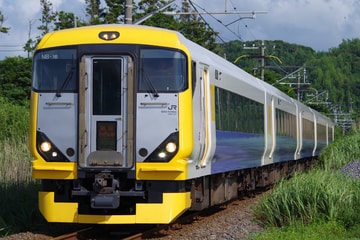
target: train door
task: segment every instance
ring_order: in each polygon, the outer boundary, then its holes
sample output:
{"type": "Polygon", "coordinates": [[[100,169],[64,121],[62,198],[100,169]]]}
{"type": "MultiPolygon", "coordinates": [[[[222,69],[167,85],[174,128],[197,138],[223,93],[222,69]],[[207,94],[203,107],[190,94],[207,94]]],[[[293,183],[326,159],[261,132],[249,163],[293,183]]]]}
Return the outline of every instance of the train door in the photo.
{"type": "Polygon", "coordinates": [[[214,150],[213,146],[214,144],[214,137],[212,137],[213,132],[212,127],[212,122],[211,118],[212,114],[210,93],[211,95],[210,81],[209,70],[206,65],[199,64],[198,71],[196,75],[197,79],[195,88],[194,97],[194,109],[198,109],[194,113],[194,132],[196,141],[196,145],[194,149],[193,157],[197,162],[197,166],[202,168],[206,166],[209,162],[211,157],[214,150]]]}
{"type": "Polygon", "coordinates": [[[266,137],[265,145],[265,149],[262,161],[262,165],[266,165],[272,163],[273,161],[276,144],[276,139],[275,118],[275,113],[274,98],[275,97],[271,96],[267,106],[266,113],[266,125],[265,132],[266,130],[265,139],[266,137]]]}
{"type": "Polygon", "coordinates": [[[83,57],[80,68],[79,117],[79,165],[83,168],[122,168],[131,167],[132,163],[127,161],[127,137],[128,93],[128,68],[130,60],[127,56],[111,57],[99,57],[90,56],[83,57]]]}

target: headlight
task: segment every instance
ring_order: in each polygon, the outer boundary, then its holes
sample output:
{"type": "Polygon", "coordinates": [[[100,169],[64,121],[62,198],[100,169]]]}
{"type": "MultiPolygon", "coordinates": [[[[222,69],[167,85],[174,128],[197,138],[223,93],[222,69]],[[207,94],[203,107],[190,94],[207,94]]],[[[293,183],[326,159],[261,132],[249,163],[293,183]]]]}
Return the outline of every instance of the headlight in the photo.
{"type": "Polygon", "coordinates": [[[157,155],[162,159],[166,157],[166,153],[165,152],[161,152],[157,155]]]}
{"type": "Polygon", "coordinates": [[[40,145],[40,148],[42,152],[46,152],[50,151],[51,147],[51,143],[47,141],[44,142],[43,141],[40,145]]]}
{"type": "MultiPolygon", "coordinates": [[[[143,161],[146,162],[168,162],[176,155],[178,151],[179,133],[180,132],[173,132],[143,161]]],[[[143,157],[144,149],[140,149],[139,155],[143,157]]]]}
{"type": "MultiPolygon", "coordinates": [[[[37,131],[36,140],[37,145],[36,147],[38,152],[46,162],[68,162],[69,160],[49,138],[43,133],[39,131],[37,131]]],[[[68,147],[67,152],[70,156],[74,155],[74,151],[70,148],[69,149],[68,147]]]]}
{"type": "Polygon", "coordinates": [[[170,143],[167,143],[165,148],[167,152],[171,153],[175,152],[177,148],[176,143],[172,142],[168,142],[170,143]]]}

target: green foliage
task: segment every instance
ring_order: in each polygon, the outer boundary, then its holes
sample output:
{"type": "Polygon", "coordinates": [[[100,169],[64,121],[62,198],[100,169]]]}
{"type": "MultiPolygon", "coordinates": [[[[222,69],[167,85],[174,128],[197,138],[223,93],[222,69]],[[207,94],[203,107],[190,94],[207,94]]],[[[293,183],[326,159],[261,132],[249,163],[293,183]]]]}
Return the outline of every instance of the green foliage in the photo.
{"type": "Polygon", "coordinates": [[[105,17],[105,12],[104,8],[101,8],[101,1],[99,0],[85,0],[86,6],[86,14],[89,18],[89,25],[96,25],[105,23],[104,19],[105,17]]]}
{"type": "Polygon", "coordinates": [[[0,208],[0,236],[5,236],[16,233],[28,231],[33,231],[40,230],[41,224],[43,227],[45,222],[37,208],[37,193],[40,189],[40,185],[38,183],[30,182],[23,182],[20,184],[13,183],[5,184],[0,184],[0,192],[1,196],[0,201],[1,206],[7,206],[0,208]]]}
{"type": "Polygon", "coordinates": [[[123,15],[125,10],[124,7],[124,0],[105,0],[106,4],[108,7],[108,11],[105,17],[105,22],[111,24],[111,23],[115,23],[126,22],[118,18],[123,15]]]}
{"type": "Polygon", "coordinates": [[[343,223],[346,228],[360,223],[360,216],[357,214],[360,209],[360,194],[358,190],[360,186],[360,182],[356,181],[352,178],[344,176],[336,172],[328,172],[320,170],[315,170],[305,174],[297,174],[289,180],[283,180],[276,186],[271,194],[265,197],[257,207],[256,212],[257,217],[265,226],[274,226],[278,227],[285,226],[299,222],[304,224],[313,223],[320,220],[325,221],[335,221],[343,223]]]}
{"type": "Polygon", "coordinates": [[[303,174],[296,174],[288,181],[284,180],[277,184],[270,194],[263,199],[254,209],[257,220],[268,227],[266,233],[257,234],[253,239],[346,239],[360,237],[360,216],[358,213],[360,210],[360,181],[350,176],[345,175],[339,171],[344,165],[357,159],[360,154],[359,144],[360,142],[360,131],[358,130],[349,135],[338,139],[322,152],[320,158],[320,162],[315,169],[303,174]]]}
{"type": "MultiPolygon", "coordinates": [[[[171,16],[160,13],[156,13],[151,17],[146,20],[141,24],[149,26],[160,27],[174,30],[178,29],[178,22],[171,16]]],[[[136,20],[134,21],[139,20],[143,17],[147,16],[166,4],[166,1],[160,0],[140,0],[137,7],[137,12],[133,14],[133,19],[136,20]]],[[[170,8],[169,10],[174,10],[170,8]]]]}
{"type": "MultiPolygon", "coordinates": [[[[202,46],[214,52],[219,52],[218,45],[215,41],[216,33],[211,30],[208,26],[195,15],[180,15],[180,17],[175,17],[167,15],[161,13],[157,13],[143,23],[145,25],[159,27],[174,30],[181,32],[184,36],[202,46]]],[[[134,14],[134,19],[140,19],[143,17],[148,15],[166,4],[166,1],[160,0],[140,0],[137,7],[138,12],[134,14]]],[[[181,12],[187,12],[191,11],[189,3],[185,1],[182,2],[181,12]]],[[[173,11],[176,9],[168,8],[167,11],[173,11]]]]}
{"type": "Polygon", "coordinates": [[[4,61],[0,61],[0,96],[7,98],[10,102],[15,103],[19,105],[23,105],[27,106],[30,98],[31,82],[31,72],[32,60],[28,58],[18,57],[7,57],[4,61]]]}
{"type": "Polygon", "coordinates": [[[0,98],[0,141],[9,139],[13,138],[17,139],[18,138],[22,138],[28,134],[29,122],[29,109],[26,107],[13,104],[10,103],[3,98],[0,98]]]}
{"type": "Polygon", "coordinates": [[[72,28],[75,26],[81,25],[81,23],[77,22],[75,14],[71,12],[69,12],[60,11],[56,13],[54,24],[55,26],[54,30],[60,30],[65,29],[72,28]]]}
{"type": "MultiPolygon", "coordinates": [[[[180,15],[179,20],[178,18],[179,23],[179,27],[178,31],[180,31],[185,37],[216,53],[220,52],[218,44],[215,42],[215,38],[217,33],[212,30],[209,26],[196,15],[180,15]]],[[[182,8],[181,12],[190,12],[192,11],[191,7],[187,1],[182,1],[182,8]]]]}
{"type": "Polygon", "coordinates": [[[26,107],[17,105],[10,103],[3,98],[0,98],[0,164],[0,205],[5,207],[0,208],[0,236],[5,236],[14,233],[39,229],[39,224],[43,224],[44,220],[37,208],[37,193],[40,188],[39,183],[35,183],[31,176],[31,162],[32,158],[28,148],[28,143],[29,109],[26,107]]]}
{"type": "Polygon", "coordinates": [[[55,18],[56,14],[53,10],[53,6],[51,2],[48,0],[40,0],[41,10],[42,8],[42,13],[40,21],[41,21],[41,25],[37,27],[41,32],[42,30],[42,35],[40,36],[43,36],[52,30],[52,24],[55,18]]]}
{"type": "MultiPolygon", "coordinates": [[[[306,225],[299,223],[293,225],[286,228],[269,228],[266,232],[253,235],[250,239],[263,240],[275,240],[273,239],[282,240],[330,240],[357,239],[359,231],[355,229],[349,232],[341,223],[334,221],[328,221],[326,222],[319,222],[306,225]]],[[[357,224],[356,228],[360,227],[357,224]]]]}
{"type": "Polygon", "coordinates": [[[4,20],[5,22],[5,17],[0,10],[0,33],[9,33],[7,32],[11,29],[7,27],[5,27],[3,26],[4,20]]]}
{"type": "Polygon", "coordinates": [[[330,171],[339,169],[346,164],[356,159],[359,159],[360,153],[360,129],[345,136],[336,139],[331,145],[331,147],[326,148],[320,155],[319,163],[320,167],[326,171],[330,171]]]}

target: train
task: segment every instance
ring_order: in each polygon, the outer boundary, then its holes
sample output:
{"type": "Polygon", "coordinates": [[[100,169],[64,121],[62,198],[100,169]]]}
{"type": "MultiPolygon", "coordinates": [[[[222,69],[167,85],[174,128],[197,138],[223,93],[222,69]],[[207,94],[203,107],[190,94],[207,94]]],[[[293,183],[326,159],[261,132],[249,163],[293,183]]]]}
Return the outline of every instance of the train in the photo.
{"type": "Polygon", "coordinates": [[[32,177],[41,181],[41,189],[38,193],[38,203],[40,212],[48,222],[96,224],[169,224],[187,211],[197,211],[221,204],[258,188],[267,187],[296,170],[304,168],[328,145],[334,140],[334,124],[331,119],[290,97],[274,87],[248,73],[222,57],[189,40],[178,32],[149,26],[110,24],[83,27],[61,30],[46,34],[39,43],[33,56],[33,69],[30,112],[30,150],[32,154],[32,177]]]}

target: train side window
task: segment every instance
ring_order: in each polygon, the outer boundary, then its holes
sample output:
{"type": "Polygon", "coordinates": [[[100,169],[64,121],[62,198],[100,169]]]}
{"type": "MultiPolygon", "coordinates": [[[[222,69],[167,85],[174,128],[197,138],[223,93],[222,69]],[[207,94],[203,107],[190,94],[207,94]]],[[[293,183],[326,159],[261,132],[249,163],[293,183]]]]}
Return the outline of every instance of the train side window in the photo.
{"type": "Polygon", "coordinates": [[[195,61],[192,61],[192,95],[194,95],[194,93],[196,85],[197,75],[196,76],[197,71],[196,70],[196,66],[197,66],[195,61]]]}
{"type": "Polygon", "coordinates": [[[264,110],[263,112],[264,105],[255,101],[240,95],[234,93],[227,90],[216,87],[215,90],[216,91],[215,98],[215,109],[217,118],[216,125],[216,129],[219,130],[240,132],[251,133],[264,133],[264,110]]]}

